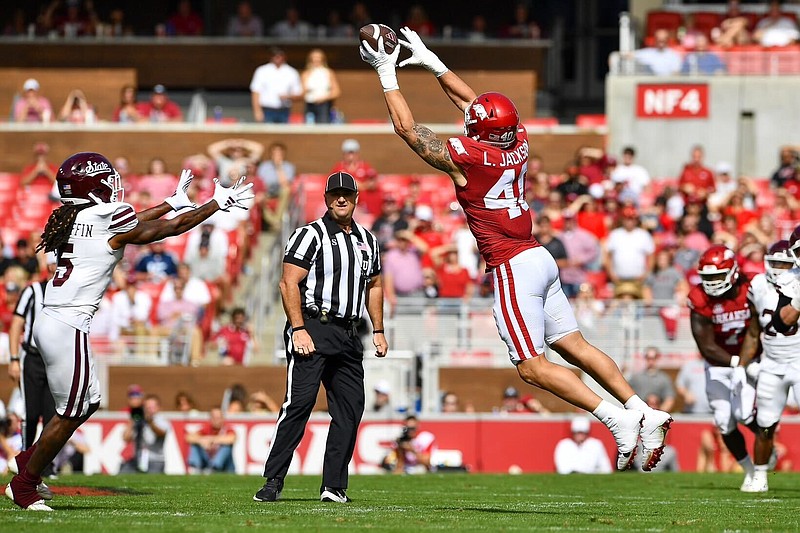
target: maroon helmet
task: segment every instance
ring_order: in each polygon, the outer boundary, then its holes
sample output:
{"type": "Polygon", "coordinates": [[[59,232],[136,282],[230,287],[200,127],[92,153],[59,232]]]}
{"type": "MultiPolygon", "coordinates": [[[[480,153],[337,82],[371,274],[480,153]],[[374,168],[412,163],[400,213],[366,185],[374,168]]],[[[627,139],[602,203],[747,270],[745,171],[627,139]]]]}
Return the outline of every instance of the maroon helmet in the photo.
{"type": "Polygon", "coordinates": [[[107,158],[98,153],[86,152],[80,152],[71,156],[64,161],[58,170],[56,180],[62,203],[73,205],[92,203],[98,204],[121,201],[124,193],[119,175],[107,158]]]}
{"type": "Polygon", "coordinates": [[[713,245],[702,254],[699,260],[697,272],[701,279],[701,284],[704,291],[710,296],[721,296],[731,289],[739,277],[738,264],[734,252],[730,249],[723,245],[713,245]]]}
{"type": "Polygon", "coordinates": [[[768,280],[774,284],[777,284],[777,278],[782,272],[795,266],[795,260],[789,251],[789,240],[780,240],[771,245],[767,253],[764,258],[765,270],[765,274],[768,280]]]}
{"type": "Polygon", "coordinates": [[[465,135],[475,140],[481,141],[496,145],[504,148],[509,146],[516,141],[520,120],[519,114],[513,102],[505,96],[496,92],[490,92],[479,95],[465,110],[465,120],[464,127],[465,135]]]}
{"type": "Polygon", "coordinates": [[[797,226],[790,235],[789,240],[789,251],[790,255],[794,258],[795,262],[800,266],[800,226],[797,226]]]}

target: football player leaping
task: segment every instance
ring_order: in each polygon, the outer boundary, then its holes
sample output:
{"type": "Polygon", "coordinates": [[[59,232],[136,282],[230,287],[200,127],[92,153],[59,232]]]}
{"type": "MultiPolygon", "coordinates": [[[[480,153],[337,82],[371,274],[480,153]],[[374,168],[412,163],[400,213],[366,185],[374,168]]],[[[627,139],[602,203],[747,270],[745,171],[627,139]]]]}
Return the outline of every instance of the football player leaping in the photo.
{"type": "Polygon", "coordinates": [[[766,492],[768,488],[767,472],[771,462],[776,459],[773,444],[775,430],[787,401],[790,388],[794,385],[795,400],[800,400],[800,338],[797,334],[797,318],[800,313],[800,300],[798,292],[798,270],[794,268],[797,258],[795,254],[800,248],[800,226],[792,234],[790,241],[779,241],[771,246],[765,258],[766,274],[759,274],[753,279],[748,296],[758,314],[758,325],[750,327],[734,382],[744,381],[744,365],[749,370],[759,363],[750,363],[758,345],[759,337],[763,348],[761,359],[756,398],[757,413],[756,422],[758,427],[754,449],[755,469],[752,481],[748,487],[742,487],[747,492],[766,492]]]}
{"type": "Polygon", "coordinates": [[[723,245],[714,245],[704,252],[700,258],[697,271],[702,283],[693,287],[688,296],[691,330],[700,352],[706,363],[706,392],[713,414],[714,421],[727,447],[745,471],[745,478],[740,490],[746,490],[752,480],[754,473],[753,463],[747,451],[744,437],[738,427],[740,421],[756,433],[754,417],[755,387],[746,379],[741,380],[734,391],[733,378],[740,361],[740,354],[752,314],[747,298],[750,283],[746,276],[740,274],[734,252],[723,245]]]}
{"type": "Polygon", "coordinates": [[[441,140],[430,128],[416,122],[399,88],[395,67],[400,51],[399,45],[392,54],[386,53],[382,36],[378,41],[376,51],[364,40],[360,49],[362,58],[376,69],[395,132],[428,164],[450,176],[454,184],[457,198],[465,212],[469,228],[477,240],[479,250],[493,276],[495,286],[493,311],[498,332],[507,345],[510,359],[524,382],[544,389],[589,412],[610,429],[618,445],[617,469],[623,470],[631,467],[640,435],[644,452],[643,469],[649,471],[659,462],[672,418],[668,413],[652,409],[636,395],[613,360],[586,340],[580,332],[572,310],[560,284],[557,265],[550,254],[532,236],[532,223],[524,197],[529,148],[527,134],[514,103],[503,94],[491,92],[478,95],[459,77],[445,66],[412,29],[403,28],[401,44],[413,54],[400,65],[420,65],[437,76],[440,86],[465,119],[464,135],[441,140]],[[544,355],[545,344],[557,351],[565,360],[587,372],[625,407],[621,408],[598,396],[567,368],[549,361],[544,355]]]}
{"type": "Polygon", "coordinates": [[[184,169],[175,193],[158,206],[139,213],[129,204],[122,202],[122,188],[119,174],[103,155],[89,152],[75,154],[63,162],[57,173],[57,184],[63,205],[52,213],[46,225],[39,248],[57,253],[57,272],[48,284],[43,309],[34,324],[34,337],[44,360],[49,386],[55,402],[56,414],[44,428],[38,441],[11,461],[10,468],[17,473],[6,487],[6,495],[25,510],[52,511],[37,491],[43,469],[51,462],[77,428],[97,410],[101,401],[99,384],[88,339],[92,318],[111,280],[113,269],[122,258],[125,244],[146,244],[183,233],[203,222],[218,210],[228,211],[231,207],[246,209],[245,201],[252,198],[251,184],[243,185],[244,177],[228,189],[216,182],[213,199],[198,209],[187,197],[186,191],[193,178],[190,171],[184,169]],[[160,220],[162,215],[186,208],[192,209],[170,220],[160,220]]]}

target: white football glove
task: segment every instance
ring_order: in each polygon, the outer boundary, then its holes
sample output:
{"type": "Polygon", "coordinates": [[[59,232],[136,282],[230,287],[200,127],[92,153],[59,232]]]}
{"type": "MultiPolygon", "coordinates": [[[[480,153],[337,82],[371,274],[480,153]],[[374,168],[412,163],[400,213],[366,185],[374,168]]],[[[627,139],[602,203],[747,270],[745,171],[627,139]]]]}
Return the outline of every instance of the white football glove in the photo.
{"type": "Polygon", "coordinates": [[[183,169],[175,192],[170,197],[165,199],[165,202],[171,206],[173,210],[178,211],[188,207],[193,208],[197,208],[197,205],[190,200],[187,195],[187,191],[194,177],[189,169],[183,169]]]}
{"type": "Polygon", "coordinates": [[[249,209],[243,202],[255,198],[254,194],[249,190],[253,188],[253,183],[242,185],[247,176],[242,176],[235,184],[230,187],[224,187],[216,177],[214,180],[215,188],[212,200],[216,201],[222,211],[229,211],[231,207],[236,207],[242,209],[249,209]]]}
{"type": "Polygon", "coordinates": [[[757,361],[753,361],[748,364],[745,368],[746,369],[746,373],[751,382],[756,382],[760,371],[760,363],[757,361]]]}
{"type": "Polygon", "coordinates": [[[776,281],[780,292],[787,297],[791,299],[791,306],[800,311],[800,280],[797,269],[794,268],[783,272],[778,276],[776,281]]]}
{"type": "Polygon", "coordinates": [[[378,74],[384,92],[400,89],[397,80],[395,67],[400,51],[400,45],[396,46],[394,51],[390,54],[385,51],[383,38],[381,35],[377,42],[377,50],[373,50],[367,41],[363,40],[359,48],[361,59],[374,68],[378,74]]]}
{"type": "Polygon", "coordinates": [[[731,390],[735,393],[739,394],[747,381],[747,374],[744,366],[737,366],[733,370],[732,381],[732,385],[731,390]]]}
{"type": "Polygon", "coordinates": [[[400,31],[406,38],[406,40],[399,39],[399,43],[411,51],[412,56],[399,63],[400,68],[410,65],[419,65],[433,73],[437,78],[445,74],[449,70],[439,58],[436,54],[429,50],[415,31],[407,27],[403,27],[400,31]]]}

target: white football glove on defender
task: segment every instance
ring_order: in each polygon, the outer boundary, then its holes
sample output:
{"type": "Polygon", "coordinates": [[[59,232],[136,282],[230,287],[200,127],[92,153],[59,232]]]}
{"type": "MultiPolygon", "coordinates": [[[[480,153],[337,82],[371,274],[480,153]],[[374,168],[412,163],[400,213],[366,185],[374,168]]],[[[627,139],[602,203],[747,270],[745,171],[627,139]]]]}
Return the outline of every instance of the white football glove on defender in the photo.
{"type": "Polygon", "coordinates": [[[760,363],[757,361],[753,361],[748,364],[745,368],[746,369],[746,373],[751,382],[756,382],[760,371],[760,363]]]}
{"type": "Polygon", "coordinates": [[[173,210],[178,211],[188,207],[193,208],[197,208],[197,205],[190,200],[187,195],[187,191],[194,177],[189,169],[183,169],[175,192],[170,197],[165,199],[165,202],[171,206],[173,210]]]}
{"type": "Polygon", "coordinates": [[[400,52],[400,45],[396,46],[394,51],[390,54],[385,51],[383,37],[378,37],[377,46],[378,50],[373,50],[367,41],[363,40],[359,48],[361,59],[374,68],[378,74],[384,92],[400,89],[397,79],[395,66],[400,52]]]}
{"type": "Polygon", "coordinates": [[[778,289],[782,294],[791,299],[790,305],[795,309],[800,310],[800,278],[798,278],[798,271],[795,267],[780,274],[777,279],[778,289]]]}
{"type": "Polygon", "coordinates": [[[217,178],[213,180],[215,184],[215,188],[212,200],[216,201],[222,211],[229,211],[231,207],[236,207],[242,209],[249,209],[243,202],[255,198],[254,194],[249,190],[253,188],[253,183],[249,183],[243,186],[242,185],[247,176],[242,176],[235,184],[230,187],[224,187],[217,178]]]}
{"type": "Polygon", "coordinates": [[[423,67],[433,73],[437,78],[445,74],[449,70],[439,58],[436,54],[429,50],[415,31],[407,27],[403,27],[400,31],[406,38],[406,40],[399,39],[399,43],[411,51],[412,56],[399,63],[400,68],[410,65],[418,65],[423,67]]]}
{"type": "Polygon", "coordinates": [[[732,382],[732,386],[731,388],[734,393],[739,394],[747,380],[747,374],[744,366],[737,366],[733,368],[732,382]]]}

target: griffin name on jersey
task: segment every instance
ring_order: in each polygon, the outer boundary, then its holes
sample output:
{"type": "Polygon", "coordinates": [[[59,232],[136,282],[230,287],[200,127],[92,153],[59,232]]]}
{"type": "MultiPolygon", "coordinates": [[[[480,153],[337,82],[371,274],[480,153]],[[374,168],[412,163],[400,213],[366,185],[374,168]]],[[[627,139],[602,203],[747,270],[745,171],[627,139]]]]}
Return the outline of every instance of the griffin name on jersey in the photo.
{"type": "Polygon", "coordinates": [[[89,331],[91,320],[112,278],[112,272],[123,256],[124,247],[113,251],[108,242],[114,235],[129,232],[137,226],[138,220],[134,208],[129,204],[121,202],[98,203],[82,210],[77,214],[68,242],[57,251],[58,260],[55,276],[49,281],[45,296],[43,312],[85,332],[89,331]]]}

